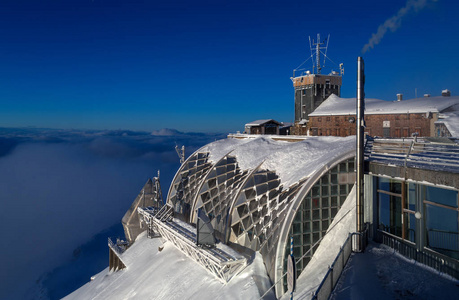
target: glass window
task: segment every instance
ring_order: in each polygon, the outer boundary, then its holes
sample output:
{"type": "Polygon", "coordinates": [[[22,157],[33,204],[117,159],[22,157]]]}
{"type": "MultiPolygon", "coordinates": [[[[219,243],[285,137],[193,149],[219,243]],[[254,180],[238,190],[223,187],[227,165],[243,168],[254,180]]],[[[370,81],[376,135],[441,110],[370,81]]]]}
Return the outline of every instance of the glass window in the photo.
{"type": "Polygon", "coordinates": [[[406,207],[405,208],[410,210],[412,211],[416,211],[415,203],[416,197],[416,185],[413,183],[408,183],[407,196],[407,200],[405,204],[406,207]]]}
{"type": "Polygon", "coordinates": [[[312,196],[315,197],[319,197],[320,195],[320,187],[316,185],[314,185],[312,189],[312,196]]]}
{"type": "Polygon", "coordinates": [[[354,166],[354,159],[350,159],[352,160],[349,160],[348,165],[348,170],[349,172],[353,172],[355,167],[354,166]]]}
{"type": "Polygon", "coordinates": [[[347,194],[347,185],[340,185],[340,193],[341,195],[346,194],[347,194]]]}
{"type": "Polygon", "coordinates": [[[379,207],[378,211],[379,215],[379,225],[381,230],[387,231],[390,226],[390,199],[389,201],[390,196],[389,195],[380,193],[379,196],[379,207]]]}
{"type": "Polygon", "coordinates": [[[328,196],[329,194],[329,186],[327,185],[323,185],[321,188],[322,192],[322,196],[328,196]]]}
{"type": "Polygon", "coordinates": [[[337,197],[331,197],[331,207],[335,207],[338,205],[337,201],[338,203],[337,197]]]}
{"type": "Polygon", "coordinates": [[[413,213],[404,213],[404,220],[406,223],[406,227],[405,238],[410,241],[414,243],[415,243],[416,239],[416,221],[415,214],[413,213]]]}
{"type": "Polygon", "coordinates": [[[402,232],[401,215],[401,197],[389,195],[383,193],[379,193],[379,225],[381,229],[395,235],[400,236],[402,232]]]}
{"type": "Polygon", "coordinates": [[[319,220],[320,218],[320,211],[319,209],[315,209],[314,211],[313,209],[313,220],[319,220]]]}
{"type": "Polygon", "coordinates": [[[388,178],[384,178],[380,177],[378,179],[378,189],[386,191],[390,191],[390,180],[388,178]]]}
{"type": "Polygon", "coordinates": [[[426,246],[440,252],[458,259],[459,257],[458,228],[458,210],[449,209],[433,205],[426,204],[425,208],[426,212],[426,219],[425,223],[426,229],[426,246]]]}
{"type": "Polygon", "coordinates": [[[431,186],[425,186],[426,193],[425,196],[425,200],[445,205],[456,208],[458,207],[457,195],[457,191],[439,188],[431,186]]]}
{"type": "Polygon", "coordinates": [[[338,195],[338,186],[336,185],[331,185],[330,190],[331,188],[331,195],[334,196],[338,195]]]}
{"type": "Polygon", "coordinates": [[[321,231],[320,230],[320,221],[314,221],[313,224],[313,232],[321,231]]]}
{"type": "Polygon", "coordinates": [[[331,183],[334,184],[338,184],[338,175],[336,174],[331,174],[331,183]]]}

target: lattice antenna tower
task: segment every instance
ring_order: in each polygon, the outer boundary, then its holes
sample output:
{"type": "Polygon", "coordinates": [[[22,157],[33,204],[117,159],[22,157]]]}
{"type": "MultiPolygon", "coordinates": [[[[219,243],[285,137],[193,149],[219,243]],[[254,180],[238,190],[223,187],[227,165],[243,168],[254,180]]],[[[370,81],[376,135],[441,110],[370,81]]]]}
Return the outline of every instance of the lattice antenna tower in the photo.
{"type": "Polygon", "coordinates": [[[179,157],[181,165],[182,164],[183,164],[185,160],[185,148],[184,144],[180,149],[177,144],[175,147],[175,149],[179,157]]]}
{"type": "Polygon", "coordinates": [[[325,65],[325,60],[327,57],[327,52],[330,35],[324,40],[321,42],[320,38],[320,34],[318,32],[317,36],[317,40],[315,42],[313,39],[311,43],[311,37],[309,37],[310,48],[311,52],[311,57],[313,57],[315,51],[315,67],[314,64],[314,60],[313,63],[313,73],[320,74],[321,74],[321,70],[325,65]],[[323,66],[321,63],[321,52],[324,56],[323,61],[323,66]],[[320,51],[322,50],[326,51],[324,52],[320,51]]]}

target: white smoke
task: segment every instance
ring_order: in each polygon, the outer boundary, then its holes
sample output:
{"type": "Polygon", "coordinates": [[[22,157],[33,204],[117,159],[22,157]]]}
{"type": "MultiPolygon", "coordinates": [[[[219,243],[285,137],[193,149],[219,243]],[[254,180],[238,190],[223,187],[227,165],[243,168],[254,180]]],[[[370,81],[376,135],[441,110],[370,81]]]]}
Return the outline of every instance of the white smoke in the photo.
{"type": "Polygon", "coordinates": [[[369,49],[373,49],[375,45],[379,44],[382,39],[388,30],[395,32],[401,25],[402,18],[411,11],[417,12],[425,7],[429,1],[437,1],[435,0],[408,0],[405,6],[400,9],[397,14],[388,19],[382,24],[378,28],[377,32],[373,33],[367,44],[362,48],[362,54],[365,54],[369,49]]]}

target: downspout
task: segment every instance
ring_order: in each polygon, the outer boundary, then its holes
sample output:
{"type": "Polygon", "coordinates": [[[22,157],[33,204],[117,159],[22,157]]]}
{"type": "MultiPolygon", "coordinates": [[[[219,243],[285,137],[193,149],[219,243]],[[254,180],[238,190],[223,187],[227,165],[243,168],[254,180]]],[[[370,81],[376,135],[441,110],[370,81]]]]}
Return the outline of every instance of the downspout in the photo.
{"type": "MultiPolygon", "coordinates": [[[[357,84],[357,128],[356,132],[357,136],[356,157],[357,166],[356,167],[356,231],[361,233],[364,229],[364,217],[363,194],[364,165],[364,95],[364,85],[365,81],[364,70],[364,62],[362,57],[358,57],[357,84]]],[[[358,251],[362,251],[363,245],[359,242],[357,246],[358,251]]]]}

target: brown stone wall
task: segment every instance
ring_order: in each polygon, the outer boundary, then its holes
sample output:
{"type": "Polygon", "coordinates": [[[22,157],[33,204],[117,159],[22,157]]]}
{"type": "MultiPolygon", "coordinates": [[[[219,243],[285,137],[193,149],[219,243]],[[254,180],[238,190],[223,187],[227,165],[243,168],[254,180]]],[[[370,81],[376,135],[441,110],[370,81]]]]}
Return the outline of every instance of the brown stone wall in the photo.
{"type": "MultiPolygon", "coordinates": [[[[436,114],[427,115],[423,112],[418,114],[374,114],[365,116],[366,127],[365,132],[372,136],[389,137],[399,138],[402,137],[410,137],[415,131],[421,136],[433,136],[434,132],[433,123],[437,118],[436,114]]],[[[355,115],[342,115],[340,116],[310,116],[309,127],[311,135],[336,136],[347,136],[356,134],[356,119],[355,115]]]]}
{"type": "Polygon", "coordinates": [[[341,136],[343,137],[356,134],[356,129],[355,116],[343,115],[339,116],[328,116],[314,117],[310,116],[309,122],[310,134],[316,136],[341,136]]]}

